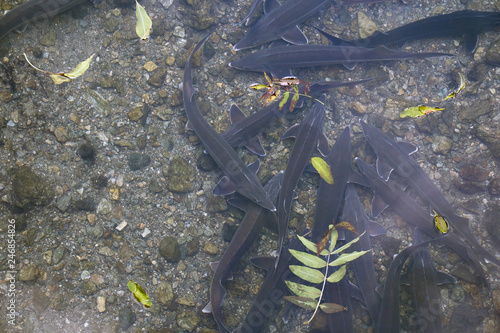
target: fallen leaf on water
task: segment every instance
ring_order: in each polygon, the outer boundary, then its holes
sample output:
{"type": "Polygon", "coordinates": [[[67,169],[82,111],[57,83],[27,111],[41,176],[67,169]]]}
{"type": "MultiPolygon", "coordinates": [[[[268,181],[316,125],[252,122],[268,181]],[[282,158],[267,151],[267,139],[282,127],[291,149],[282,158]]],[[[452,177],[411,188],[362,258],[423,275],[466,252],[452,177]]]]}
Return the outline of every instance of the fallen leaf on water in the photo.
{"type": "Polygon", "coordinates": [[[465,77],[462,73],[458,73],[459,75],[460,81],[459,86],[456,90],[452,92],[447,96],[443,99],[443,101],[456,97],[459,92],[465,88],[466,82],[465,77]]]}
{"type": "Polygon", "coordinates": [[[138,302],[143,304],[147,308],[151,307],[152,303],[149,299],[149,297],[139,284],[129,280],[128,285],[129,290],[133,293],[134,297],[138,302]]]}
{"type": "Polygon", "coordinates": [[[152,22],[146,11],[143,6],[140,5],[137,0],[136,1],[136,17],[137,21],[136,30],[137,35],[143,40],[147,40],[149,37],[151,30],[152,26],[152,22]]]}
{"type": "Polygon", "coordinates": [[[80,63],[71,71],[66,73],[64,72],[56,73],[52,73],[41,69],[36,67],[30,62],[25,53],[24,55],[26,60],[30,66],[39,71],[48,74],[54,82],[56,84],[60,84],[64,82],[68,82],[84,74],[89,67],[94,54],[93,54],[88,58],[84,61],[80,63]]]}
{"type": "Polygon", "coordinates": [[[316,169],[323,180],[329,184],[334,184],[334,180],[329,165],[322,158],[318,157],[312,157],[311,160],[312,166],[316,169]]]}
{"type": "Polygon", "coordinates": [[[426,115],[430,113],[433,113],[437,111],[442,111],[446,108],[431,107],[424,105],[418,105],[420,106],[412,107],[408,108],[403,111],[400,115],[401,118],[411,117],[414,118],[420,117],[426,115]]]}

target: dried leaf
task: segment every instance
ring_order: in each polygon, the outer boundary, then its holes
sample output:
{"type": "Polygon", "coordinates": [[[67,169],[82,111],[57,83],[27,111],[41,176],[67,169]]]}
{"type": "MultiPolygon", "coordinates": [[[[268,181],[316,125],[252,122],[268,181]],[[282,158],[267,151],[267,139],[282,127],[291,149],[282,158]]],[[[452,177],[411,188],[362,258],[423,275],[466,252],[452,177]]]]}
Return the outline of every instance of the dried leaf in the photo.
{"type": "Polygon", "coordinates": [[[343,265],[336,271],[330,275],[327,279],[328,282],[333,283],[339,282],[345,276],[346,272],[346,265],[343,265]]]}
{"type": "Polygon", "coordinates": [[[295,294],[300,297],[304,297],[308,298],[315,299],[319,298],[321,295],[321,290],[318,289],[314,287],[304,285],[289,281],[285,281],[286,284],[290,290],[291,291],[295,294]]]}
{"type": "Polygon", "coordinates": [[[348,230],[354,233],[359,236],[359,234],[352,224],[348,223],[350,222],[343,221],[335,225],[335,228],[343,228],[348,230]]]}
{"type": "Polygon", "coordinates": [[[329,263],[330,266],[338,266],[354,260],[367,253],[371,251],[371,248],[370,250],[362,251],[353,251],[355,252],[341,254],[337,259],[329,263]]]}
{"type": "Polygon", "coordinates": [[[294,304],[304,309],[312,311],[316,309],[317,303],[318,302],[313,299],[296,296],[285,296],[284,298],[294,304]]]}
{"type": "Polygon", "coordinates": [[[293,85],[295,86],[292,86],[292,90],[295,92],[290,103],[289,111],[292,112],[296,106],[299,100],[300,96],[299,90],[297,85],[293,85]]]}
{"type": "Polygon", "coordinates": [[[437,111],[442,111],[446,108],[431,107],[423,105],[420,105],[416,107],[411,107],[406,109],[400,114],[400,118],[412,117],[415,118],[420,117],[426,115],[430,113],[433,113],[437,111]]]}
{"type": "Polygon", "coordinates": [[[56,84],[60,84],[64,82],[68,82],[72,80],[58,73],[55,74],[49,74],[49,76],[53,81],[56,84]]]}
{"type": "Polygon", "coordinates": [[[264,84],[254,83],[255,84],[251,84],[248,88],[256,90],[267,89],[269,88],[269,86],[264,84]]]}
{"type": "Polygon", "coordinates": [[[312,268],[296,265],[290,265],[289,267],[292,272],[293,273],[297,276],[306,281],[312,283],[322,283],[324,280],[325,276],[318,270],[312,268]]]}
{"type": "MultiPolygon", "coordinates": [[[[312,252],[316,253],[317,247],[318,246],[314,243],[299,235],[298,236],[297,236],[299,239],[304,245],[304,246],[312,252]]],[[[326,250],[322,250],[320,254],[321,255],[325,256],[329,254],[330,253],[326,250]]]]}
{"type": "Polygon", "coordinates": [[[324,233],[319,241],[316,246],[316,254],[318,257],[325,248],[330,240],[330,232],[332,228],[331,226],[328,230],[324,233]]]}
{"type": "Polygon", "coordinates": [[[143,304],[147,308],[151,307],[152,303],[149,299],[149,297],[145,291],[144,291],[140,285],[130,280],[129,279],[128,286],[129,290],[133,293],[134,297],[138,302],[143,304]]]}
{"type": "Polygon", "coordinates": [[[460,77],[459,87],[454,91],[444,98],[443,101],[456,97],[460,91],[464,89],[466,84],[465,76],[461,73],[459,71],[459,79],[460,77]]]}
{"type": "Polygon", "coordinates": [[[345,311],[348,309],[341,305],[333,303],[323,303],[319,305],[322,311],[329,314],[334,313],[345,311]]]}
{"type": "Polygon", "coordinates": [[[312,268],[321,268],[326,267],[327,264],[325,260],[311,254],[291,249],[289,249],[290,252],[294,257],[305,265],[312,268]]]}
{"type": "Polygon", "coordinates": [[[136,1],[136,20],[137,18],[136,31],[137,35],[143,40],[147,40],[149,37],[151,30],[152,26],[152,22],[150,18],[144,8],[144,7],[139,4],[137,0],[136,1]]]}
{"type": "Polygon", "coordinates": [[[321,177],[326,183],[330,184],[334,184],[334,182],[330,167],[329,166],[322,158],[318,157],[312,157],[311,160],[312,165],[318,172],[321,177]]]}
{"type": "Polygon", "coordinates": [[[351,241],[345,244],[341,247],[332,252],[332,254],[336,254],[341,252],[345,250],[350,247],[350,246],[358,241],[359,241],[360,237],[362,237],[366,232],[366,231],[362,233],[362,234],[351,241]]]}

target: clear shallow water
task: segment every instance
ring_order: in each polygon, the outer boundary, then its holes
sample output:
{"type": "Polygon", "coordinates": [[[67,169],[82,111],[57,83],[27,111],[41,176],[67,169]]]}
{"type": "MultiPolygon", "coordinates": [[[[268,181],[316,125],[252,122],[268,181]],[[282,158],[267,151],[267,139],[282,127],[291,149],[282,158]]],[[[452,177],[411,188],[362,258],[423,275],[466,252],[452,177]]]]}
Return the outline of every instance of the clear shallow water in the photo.
{"type": "MultiPolygon", "coordinates": [[[[33,281],[16,281],[17,325],[12,331],[111,332],[117,324],[118,311],[129,307],[136,316],[133,330],[169,328],[176,332],[184,331],[182,318],[191,316],[200,320],[193,331],[216,327],[210,315],[200,313],[208,301],[211,272],[207,263],[219,259],[228,243],[222,240],[223,223],[236,225],[243,215],[232,207],[229,211],[207,212],[207,206],[214,207],[208,194],[220,177],[218,170],[204,171],[196,167],[203,149],[183,130],[186,118],[180,101],[184,59],[191,45],[211,30],[215,32],[209,43],[214,51],[209,60],[205,56],[193,74],[205,116],[219,133],[229,126],[227,111],[236,102],[247,114],[259,110],[258,95],[245,88],[253,82],[263,82],[263,75],[229,70],[226,64],[240,56],[231,49],[247,29],[236,26],[251,5],[247,2],[206,2],[217,25],[203,31],[194,30],[193,18],[205,8],[196,1],[194,9],[183,1],[143,3],[156,25],[153,37],[145,44],[135,38],[135,10],[104,2],[30,26],[20,35],[12,33],[7,37],[10,45],[3,59],[1,90],[8,92],[0,102],[1,128],[0,177],[2,248],[7,248],[9,218],[26,222],[26,229],[16,235],[18,270],[33,263],[39,269],[33,281]],[[10,213],[12,170],[25,164],[55,188],[54,203],[23,214],[10,213]],[[37,67],[53,71],[68,71],[95,52],[97,57],[85,75],[71,83],[56,87],[49,78],[28,68],[21,53],[25,52],[37,67]],[[183,157],[194,170],[194,187],[185,194],[168,191],[169,167],[177,157],[183,157]],[[182,246],[181,263],[169,263],[157,252],[161,241],[165,236],[174,236],[182,246]],[[153,308],[145,311],[126,290],[129,278],[137,282],[152,296],[153,308]],[[61,199],[69,196],[72,202],[91,196],[100,208],[87,212],[70,207],[61,212],[61,199]],[[152,159],[149,165],[137,171],[130,170],[127,161],[132,152],[144,153],[152,159]],[[150,61],[167,72],[159,87],[147,82],[154,74],[143,67],[150,61]],[[96,159],[92,163],[82,160],[76,151],[86,140],[96,148],[96,159]],[[155,292],[162,281],[171,286],[175,298],[161,305],[155,292]],[[144,127],[129,112],[146,104],[153,108],[144,127]],[[109,184],[103,188],[93,187],[95,177],[106,176],[109,184]],[[61,247],[65,249],[59,263],[46,259],[61,247]],[[106,297],[106,310],[100,314],[97,309],[97,296],[106,297]],[[200,242],[196,255],[187,254],[193,240],[200,242]],[[164,191],[156,194],[148,184],[154,179],[164,191]],[[128,225],[120,232],[116,228],[123,220],[128,225]],[[143,237],[146,228],[152,232],[143,237]]],[[[443,39],[409,43],[406,50],[456,53],[455,58],[360,64],[352,72],[339,66],[297,71],[302,79],[354,80],[377,75],[377,83],[328,93],[328,115],[324,130],[332,144],[345,125],[351,125],[355,155],[371,160],[373,156],[362,137],[358,123],[359,118],[419,147],[417,159],[461,214],[471,218],[471,229],[489,250],[496,251],[484,225],[485,212],[499,202],[485,187],[497,176],[498,166],[488,146],[478,138],[478,130],[495,128],[498,123],[498,69],[484,65],[485,52],[497,37],[496,32],[482,35],[475,56],[468,56],[459,40],[443,39]],[[447,110],[423,120],[399,120],[399,114],[406,106],[437,103],[456,86],[452,73],[460,70],[471,80],[460,97],[445,104],[447,110]],[[481,166],[487,172],[487,179],[477,182],[478,192],[465,194],[460,169],[469,164],[481,166]],[[432,147],[437,140],[451,141],[451,147],[444,155],[432,147]]],[[[335,3],[309,22],[332,31],[341,29],[345,38],[355,37],[357,12],[363,12],[385,31],[421,17],[462,9],[495,10],[494,4],[482,1],[437,3],[426,1],[405,5],[394,0],[379,4],[349,6],[335,3]]],[[[460,280],[459,284],[442,288],[443,315],[449,331],[497,331],[498,319],[491,294],[479,286],[460,280]]],[[[276,246],[276,235],[266,231],[236,270],[224,308],[228,325],[240,323],[262,279],[262,272],[249,264],[247,259],[257,255],[268,255],[276,246]]],[[[258,175],[264,180],[286,166],[292,143],[278,140],[286,128],[301,119],[301,112],[294,112],[265,131],[261,139],[268,154],[258,175]]],[[[411,244],[411,231],[398,216],[389,212],[379,218],[388,230],[388,238],[374,241],[378,275],[382,278],[390,262],[390,253],[411,244]],[[387,245],[401,239],[400,247],[387,245]]],[[[313,219],[317,179],[307,174],[299,183],[299,197],[292,209],[290,236],[313,219]]],[[[434,248],[431,252],[442,270],[453,270],[461,261],[444,249],[434,248]]],[[[294,310],[291,322],[281,332],[308,331],[302,323],[310,313],[294,310]]],[[[413,331],[410,297],[403,289],[402,328],[413,331]]],[[[359,331],[369,330],[365,312],[355,302],[356,326],[359,331]]],[[[494,292],[498,287],[496,266],[487,273],[494,292]]],[[[322,42],[313,28],[304,28],[311,42],[322,42]]],[[[2,270],[6,270],[7,251],[2,251],[2,270]]],[[[361,196],[368,209],[370,196],[368,191],[361,196]]],[[[242,150],[245,162],[256,158],[242,150]]],[[[1,289],[5,296],[8,284],[4,281],[1,289]]]]}

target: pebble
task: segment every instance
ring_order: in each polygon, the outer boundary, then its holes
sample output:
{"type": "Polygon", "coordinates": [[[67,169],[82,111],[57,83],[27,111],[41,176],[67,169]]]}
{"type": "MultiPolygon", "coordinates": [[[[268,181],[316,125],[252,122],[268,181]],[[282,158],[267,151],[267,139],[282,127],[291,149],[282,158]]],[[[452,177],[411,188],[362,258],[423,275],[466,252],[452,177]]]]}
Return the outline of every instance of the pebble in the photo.
{"type": "Polygon", "coordinates": [[[141,169],[148,165],[150,162],[150,158],[149,156],[145,154],[135,153],[131,153],[128,160],[128,165],[131,171],[136,171],[141,169]]]}
{"type": "Polygon", "coordinates": [[[34,206],[46,206],[51,202],[55,195],[55,191],[51,185],[32,171],[30,167],[26,166],[21,166],[13,178],[12,183],[12,197],[13,201],[12,204],[15,211],[20,212],[30,211],[34,206]]]}
{"type": "Polygon", "coordinates": [[[118,315],[118,324],[120,328],[124,331],[126,331],[129,327],[133,325],[136,320],[136,315],[130,307],[126,307],[119,310],[118,315]]]}
{"type": "Polygon", "coordinates": [[[210,242],[208,242],[204,245],[203,250],[203,251],[209,254],[214,255],[218,253],[218,247],[214,244],[210,242]]]}
{"type": "Polygon", "coordinates": [[[432,143],[432,149],[434,153],[444,155],[448,153],[451,148],[453,142],[450,138],[443,136],[439,136],[439,135],[434,137],[434,139],[432,143]]]}
{"type": "Polygon", "coordinates": [[[19,272],[19,280],[22,281],[31,281],[36,279],[40,274],[41,273],[37,265],[33,263],[32,263],[22,267],[19,272]]]}
{"type": "Polygon", "coordinates": [[[167,307],[169,307],[174,297],[173,292],[172,285],[165,281],[162,281],[155,290],[154,294],[155,296],[155,300],[164,305],[167,307]]]}
{"type": "Polygon", "coordinates": [[[185,330],[189,332],[193,331],[194,329],[198,324],[200,320],[198,316],[195,311],[187,310],[185,311],[180,311],[177,316],[176,321],[179,326],[180,327],[185,330]]]}
{"type": "Polygon", "coordinates": [[[181,258],[181,252],[179,244],[176,238],[172,236],[167,236],[161,240],[159,247],[159,252],[161,256],[165,258],[168,262],[176,263],[177,261],[178,263],[181,258]]]}
{"type": "Polygon", "coordinates": [[[191,165],[184,157],[178,156],[172,159],[169,166],[165,176],[168,178],[167,185],[167,189],[172,192],[177,192],[186,193],[194,191],[195,179],[196,173],[193,165],[191,165]]]}
{"type": "Polygon", "coordinates": [[[105,256],[110,256],[110,257],[115,255],[115,252],[110,248],[106,246],[99,248],[98,253],[105,256]]]}
{"type": "Polygon", "coordinates": [[[106,311],[106,298],[103,296],[98,296],[97,299],[97,308],[98,312],[102,313],[106,311]]]}
{"type": "Polygon", "coordinates": [[[126,221],[122,221],[117,227],[116,225],[116,230],[121,231],[126,227],[128,223],[126,221]]]}
{"type": "Polygon", "coordinates": [[[112,210],[112,205],[110,201],[105,198],[103,198],[99,203],[96,211],[98,214],[105,215],[111,212],[112,210]]]}

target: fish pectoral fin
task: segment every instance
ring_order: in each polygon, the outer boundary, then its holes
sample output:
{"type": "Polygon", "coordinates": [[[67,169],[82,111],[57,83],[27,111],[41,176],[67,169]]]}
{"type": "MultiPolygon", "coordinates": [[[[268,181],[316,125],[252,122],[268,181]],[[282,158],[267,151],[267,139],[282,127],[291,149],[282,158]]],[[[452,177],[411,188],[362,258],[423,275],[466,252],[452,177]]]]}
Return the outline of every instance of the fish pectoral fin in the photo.
{"type": "Polygon", "coordinates": [[[390,165],[380,158],[377,158],[376,163],[376,168],[378,175],[386,181],[388,180],[393,169],[390,165]]]}
{"type": "Polygon", "coordinates": [[[211,302],[209,302],[202,311],[204,313],[212,313],[212,307],[211,302]]]}
{"type": "Polygon", "coordinates": [[[236,188],[233,182],[231,182],[229,178],[225,176],[221,178],[221,179],[218,183],[214,188],[212,192],[215,195],[228,195],[233,193],[236,192],[236,188]]]}
{"type": "Polygon", "coordinates": [[[230,109],[229,114],[231,124],[234,124],[246,118],[246,116],[236,104],[233,104],[230,109]]]}
{"type": "Polygon", "coordinates": [[[453,276],[447,273],[443,272],[437,271],[437,283],[438,285],[447,284],[452,284],[457,282],[457,279],[453,276]]]}
{"type": "Polygon", "coordinates": [[[248,169],[254,173],[254,175],[255,173],[256,175],[259,170],[260,166],[260,160],[258,159],[252,163],[248,165],[248,169]]]}
{"type": "Polygon", "coordinates": [[[343,63],[343,65],[346,69],[350,70],[354,70],[355,66],[356,68],[357,63],[343,63]]]}
{"type": "Polygon", "coordinates": [[[262,257],[257,257],[250,259],[251,263],[256,266],[265,270],[268,272],[274,269],[275,264],[277,260],[277,258],[276,257],[268,256],[264,256],[262,257]]]}
{"type": "Polygon", "coordinates": [[[388,206],[388,205],[379,195],[375,194],[372,200],[372,206],[371,215],[374,217],[378,216],[379,214],[385,210],[388,206]]]}
{"type": "Polygon", "coordinates": [[[351,297],[355,298],[356,299],[361,302],[364,308],[366,309],[366,305],[364,297],[359,287],[351,282],[349,282],[349,285],[351,297]]]}
{"type": "Polygon", "coordinates": [[[348,182],[349,183],[360,185],[365,187],[369,187],[369,185],[361,174],[354,170],[352,170],[349,177],[348,182]]]}
{"type": "Polygon", "coordinates": [[[410,155],[418,151],[418,147],[408,142],[400,141],[402,142],[396,142],[396,143],[398,146],[405,154],[410,155]]]}
{"type": "Polygon", "coordinates": [[[295,27],[291,29],[281,36],[282,39],[289,43],[297,45],[305,45],[309,42],[307,38],[301,30],[296,26],[295,27]]]}
{"type": "Polygon", "coordinates": [[[245,145],[245,147],[251,151],[253,153],[261,157],[266,156],[266,154],[265,150],[262,145],[260,139],[257,137],[252,137],[254,138],[249,139],[245,145]]]}
{"type": "Polygon", "coordinates": [[[248,210],[249,200],[240,195],[239,195],[232,197],[227,200],[229,204],[245,212],[248,210]]]}
{"type": "Polygon", "coordinates": [[[220,261],[215,261],[217,262],[210,262],[209,264],[212,270],[213,271],[215,272],[218,266],[219,262],[220,261]]]}
{"type": "Polygon", "coordinates": [[[464,38],[466,51],[470,54],[474,53],[475,49],[476,50],[478,43],[479,35],[477,34],[468,34],[464,36],[464,38]]]}
{"type": "Polygon", "coordinates": [[[380,224],[374,221],[369,221],[368,227],[370,236],[376,236],[384,234],[388,233],[387,232],[387,230],[380,224]]]}
{"type": "Polygon", "coordinates": [[[329,145],[328,140],[324,133],[320,133],[318,140],[317,148],[323,157],[327,156],[329,151],[329,145]]]}
{"type": "Polygon", "coordinates": [[[190,121],[188,120],[186,123],[185,127],[185,131],[187,132],[190,131],[194,131],[194,129],[190,121]]]}
{"type": "Polygon", "coordinates": [[[286,132],[282,135],[281,140],[283,140],[291,138],[295,138],[297,136],[299,129],[299,125],[301,124],[295,124],[293,125],[285,131],[286,132]]]}

